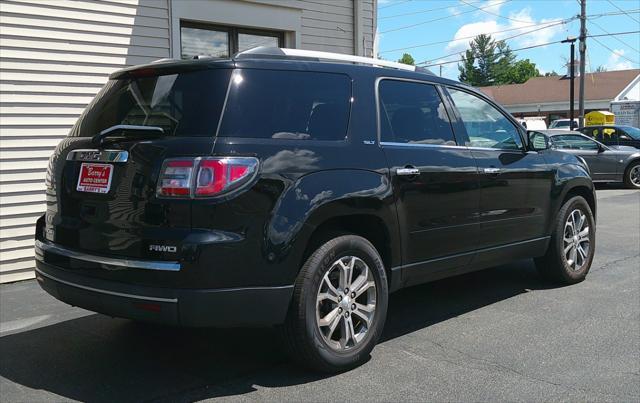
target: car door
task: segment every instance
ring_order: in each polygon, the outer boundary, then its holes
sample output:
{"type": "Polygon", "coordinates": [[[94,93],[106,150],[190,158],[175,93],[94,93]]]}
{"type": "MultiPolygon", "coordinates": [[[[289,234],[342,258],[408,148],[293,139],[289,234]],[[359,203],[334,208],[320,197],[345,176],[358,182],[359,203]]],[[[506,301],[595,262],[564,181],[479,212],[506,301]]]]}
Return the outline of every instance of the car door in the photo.
{"type": "Polygon", "coordinates": [[[600,144],[596,141],[580,134],[564,134],[562,135],[556,135],[551,137],[552,145],[553,148],[582,157],[586,161],[591,173],[593,180],[600,181],[612,181],[616,179],[618,174],[619,157],[617,152],[602,144],[600,144]]]}
{"type": "Polygon", "coordinates": [[[449,87],[447,91],[463,124],[466,140],[479,168],[480,200],[480,208],[479,217],[481,234],[476,245],[480,248],[489,248],[528,240],[532,240],[545,236],[551,197],[550,194],[554,176],[541,154],[535,151],[527,151],[523,138],[524,134],[510,117],[489,101],[477,94],[460,89],[449,87]]]}
{"type": "Polygon", "coordinates": [[[405,284],[416,283],[433,272],[466,266],[472,256],[467,253],[475,249],[478,236],[478,218],[479,201],[476,163],[468,148],[456,142],[447,110],[437,87],[428,83],[396,79],[380,79],[378,83],[378,110],[380,143],[388,161],[395,197],[403,250],[403,280],[405,284]]]}

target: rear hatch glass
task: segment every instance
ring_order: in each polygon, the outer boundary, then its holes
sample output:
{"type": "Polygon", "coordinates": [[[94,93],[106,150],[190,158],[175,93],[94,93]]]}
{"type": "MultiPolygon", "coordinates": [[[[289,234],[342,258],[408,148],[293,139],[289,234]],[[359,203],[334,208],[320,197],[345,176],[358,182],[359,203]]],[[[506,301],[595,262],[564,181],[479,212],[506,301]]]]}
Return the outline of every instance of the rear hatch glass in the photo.
{"type": "Polygon", "coordinates": [[[81,116],[72,130],[69,136],[93,136],[104,130],[117,125],[150,126],[162,128],[166,136],[190,137],[199,136],[214,136],[224,102],[230,71],[225,69],[205,70],[168,75],[134,77],[110,80],[94,99],[81,116]]]}
{"type": "Polygon", "coordinates": [[[110,80],[86,109],[72,129],[69,137],[60,143],[50,165],[53,182],[47,189],[47,238],[70,248],[98,254],[172,260],[179,258],[180,242],[191,229],[191,206],[189,200],[162,199],[156,196],[156,186],[160,168],[164,160],[170,158],[208,155],[212,152],[214,139],[227,90],[231,69],[209,69],[174,74],[134,76],[110,80]],[[118,129],[117,127],[133,127],[138,129],[118,129]],[[101,132],[107,135],[96,138],[101,132]]]}

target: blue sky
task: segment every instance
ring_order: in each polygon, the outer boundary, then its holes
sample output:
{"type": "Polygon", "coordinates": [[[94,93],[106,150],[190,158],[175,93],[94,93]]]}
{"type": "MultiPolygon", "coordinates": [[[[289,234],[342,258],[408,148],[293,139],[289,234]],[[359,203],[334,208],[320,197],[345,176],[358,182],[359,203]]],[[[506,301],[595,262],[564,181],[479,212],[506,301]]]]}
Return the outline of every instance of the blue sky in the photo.
{"type": "MultiPolygon", "coordinates": [[[[580,14],[580,7],[577,0],[378,0],[378,53],[383,59],[396,60],[405,52],[410,53],[417,62],[429,61],[435,63],[460,59],[457,53],[466,50],[470,39],[455,39],[470,37],[483,33],[506,31],[492,36],[499,39],[505,39],[512,49],[516,49],[561,40],[568,36],[579,36],[579,20],[562,21],[580,14]],[[407,47],[411,49],[394,50],[407,47]],[[446,58],[442,56],[456,54],[446,58]]],[[[604,66],[609,70],[640,68],[640,34],[587,38],[587,71],[594,70],[599,66],[604,66]]],[[[587,0],[587,11],[588,19],[587,28],[590,35],[640,30],[640,0],[587,0]],[[636,11],[625,16],[619,9],[636,11]],[[619,15],[594,16],[607,13],[618,13],[619,15]]],[[[565,65],[569,56],[569,45],[560,43],[516,52],[518,59],[530,58],[542,73],[554,70],[560,74],[566,71],[565,65]]],[[[458,74],[457,63],[443,64],[443,76],[456,79],[458,74]]],[[[431,69],[437,74],[440,68],[434,65],[431,69]]]]}

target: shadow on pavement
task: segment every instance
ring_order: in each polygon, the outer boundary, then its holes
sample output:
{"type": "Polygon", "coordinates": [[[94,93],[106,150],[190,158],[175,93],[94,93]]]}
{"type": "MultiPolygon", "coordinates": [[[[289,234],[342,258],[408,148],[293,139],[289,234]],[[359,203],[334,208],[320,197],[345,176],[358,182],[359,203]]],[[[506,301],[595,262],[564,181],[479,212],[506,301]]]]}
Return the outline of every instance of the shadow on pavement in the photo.
{"type": "Polygon", "coordinates": [[[594,185],[597,191],[604,190],[631,190],[623,183],[614,182],[612,183],[594,183],[594,185]]]}
{"type": "MultiPolygon", "coordinates": [[[[25,387],[47,391],[65,398],[83,401],[185,401],[250,393],[258,385],[269,387],[283,387],[311,382],[328,376],[308,372],[295,367],[284,355],[275,331],[271,329],[182,329],[140,324],[96,314],[40,328],[0,337],[0,376],[25,387]]],[[[525,292],[529,289],[542,289],[550,286],[539,279],[530,260],[516,263],[403,290],[391,296],[387,322],[381,343],[525,292]]]]}

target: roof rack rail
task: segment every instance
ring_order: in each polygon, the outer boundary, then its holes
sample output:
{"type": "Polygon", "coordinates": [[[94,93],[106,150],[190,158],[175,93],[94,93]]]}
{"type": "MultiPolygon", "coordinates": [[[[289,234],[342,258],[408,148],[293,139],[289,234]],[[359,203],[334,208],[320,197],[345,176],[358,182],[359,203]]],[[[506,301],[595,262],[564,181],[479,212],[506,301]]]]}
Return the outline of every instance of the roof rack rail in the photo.
{"type": "Polygon", "coordinates": [[[420,67],[384,60],[344,54],[319,51],[286,48],[282,48],[261,46],[237,53],[234,57],[236,59],[261,57],[279,59],[304,59],[317,61],[324,60],[346,62],[356,63],[380,67],[387,67],[402,70],[422,72],[432,74],[429,70],[420,67]]]}
{"type": "Polygon", "coordinates": [[[153,64],[158,63],[162,63],[175,62],[180,60],[181,59],[169,58],[160,58],[162,59],[158,59],[151,62],[153,64]]]}

